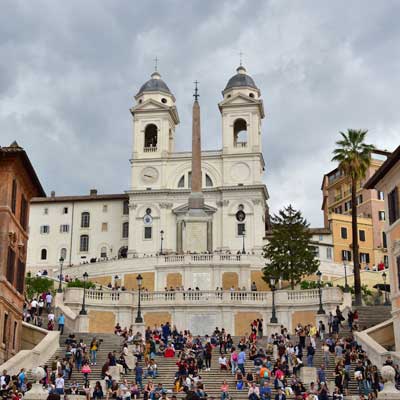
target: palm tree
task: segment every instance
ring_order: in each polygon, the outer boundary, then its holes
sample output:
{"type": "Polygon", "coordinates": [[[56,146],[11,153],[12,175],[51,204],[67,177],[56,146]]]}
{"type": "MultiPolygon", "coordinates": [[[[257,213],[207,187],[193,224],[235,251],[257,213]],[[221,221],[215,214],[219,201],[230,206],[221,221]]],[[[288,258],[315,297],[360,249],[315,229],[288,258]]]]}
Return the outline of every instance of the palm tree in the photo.
{"type": "Polygon", "coordinates": [[[355,302],[358,306],[362,304],[361,287],[360,266],[358,240],[357,215],[357,204],[356,200],[357,194],[357,185],[365,176],[371,162],[371,152],[376,148],[373,146],[364,142],[368,130],[357,130],[349,129],[346,133],[340,132],[342,139],[336,142],[337,147],[333,152],[334,156],[331,160],[339,163],[338,167],[341,172],[350,179],[351,185],[352,221],[352,246],[354,269],[354,280],[355,302]]]}

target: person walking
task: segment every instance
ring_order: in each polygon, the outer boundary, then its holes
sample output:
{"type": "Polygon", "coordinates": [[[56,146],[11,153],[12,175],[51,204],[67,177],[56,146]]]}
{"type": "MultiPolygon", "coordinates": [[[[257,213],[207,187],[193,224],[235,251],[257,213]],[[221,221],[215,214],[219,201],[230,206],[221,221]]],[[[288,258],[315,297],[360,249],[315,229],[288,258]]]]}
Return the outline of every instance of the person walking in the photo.
{"type": "Polygon", "coordinates": [[[309,367],[313,367],[313,359],[315,352],[315,350],[311,343],[310,343],[307,348],[307,366],[309,367]]]}
{"type": "Polygon", "coordinates": [[[91,365],[97,365],[97,353],[99,345],[96,338],[93,338],[93,339],[90,344],[89,351],[90,349],[90,359],[91,365]]]}
{"type": "Polygon", "coordinates": [[[245,368],[246,354],[244,349],[240,351],[238,355],[238,367],[241,371],[244,376],[245,372],[245,368]]]}
{"type": "Polygon", "coordinates": [[[205,348],[204,352],[205,364],[206,371],[210,371],[211,367],[212,350],[212,346],[210,342],[207,342],[205,348]]]}
{"type": "Polygon", "coordinates": [[[61,335],[62,335],[64,330],[65,318],[63,313],[61,313],[58,318],[57,323],[58,321],[58,332],[59,330],[61,335]]]}

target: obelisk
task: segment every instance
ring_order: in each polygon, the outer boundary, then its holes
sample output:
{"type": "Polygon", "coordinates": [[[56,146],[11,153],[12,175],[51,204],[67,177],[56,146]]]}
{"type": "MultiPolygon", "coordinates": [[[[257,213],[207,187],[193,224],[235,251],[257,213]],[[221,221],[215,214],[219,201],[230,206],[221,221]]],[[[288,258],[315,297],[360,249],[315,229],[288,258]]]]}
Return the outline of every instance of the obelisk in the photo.
{"type": "Polygon", "coordinates": [[[191,185],[191,193],[189,197],[188,206],[189,210],[197,210],[199,211],[204,209],[204,197],[202,191],[202,180],[201,157],[201,140],[200,117],[200,106],[198,100],[199,95],[197,86],[198,82],[196,80],[195,85],[194,102],[192,112],[192,162],[191,185]]]}

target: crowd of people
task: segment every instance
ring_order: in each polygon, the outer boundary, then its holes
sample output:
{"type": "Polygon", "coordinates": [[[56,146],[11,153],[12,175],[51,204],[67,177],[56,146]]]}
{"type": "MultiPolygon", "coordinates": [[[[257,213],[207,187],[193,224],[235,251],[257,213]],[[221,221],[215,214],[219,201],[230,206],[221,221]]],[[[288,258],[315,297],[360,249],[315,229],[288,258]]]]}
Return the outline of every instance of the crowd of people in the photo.
{"type": "MultiPolygon", "coordinates": [[[[215,399],[228,400],[239,392],[245,393],[249,400],[284,400],[288,397],[304,400],[340,400],[349,393],[350,383],[353,379],[361,399],[374,400],[382,388],[382,384],[377,367],[373,365],[350,333],[357,326],[358,315],[357,311],[350,312],[345,320],[338,308],[334,314],[328,316],[328,327],[321,321],[316,325],[299,323],[291,335],[283,325],[277,333],[264,336],[262,319],[254,320],[249,327],[250,333],[236,340],[224,329],[215,328],[211,335],[195,336],[189,331],[181,331],[167,322],[159,327],[147,328],[143,337],[132,329],[122,328],[118,323],[113,332],[121,338],[121,346],[107,354],[106,361],[101,363],[101,376],[93,376],[92,369],[98,362],[98,352],[104,344],[95,337],[87,343],[71,334],[65,340],[63,356],[55,358],[50,365],[43,366],[46,374],[41,383],[54,395],[83,394],[89,399],[118,399],[171,400],[183,396],[191,400],[215,399]],[[161,357],[173,359],[176,369],[170,381],[160,383],[158,364],[161,357]],[[317,380],[307,385],[301,381],[301,370],[305,365],[317,367],[317,380]],[[214,388],[207,388],[207,374],[212,369],[219,372],[221,380],[217,396],[214,388]],[[319,351],[320,355],[317,366],[314,359],[319,351]],[[115,370],[121,378],[115,379],[115,370]],[[77,379],[77,373],[81,374],[82,379],[77,379]],[[127,379],[132,374],[135,379],[127,379]]],[[[26,377],[26,372],[23,368],[18,375],[9,376],[5,370],[0,377],[2,393],[23,393],[31,387],[26,377]]],[[[31,317],[40,313],[48,306],[45,297],[44,306],[36,298],[26,308],[31,317]]],[[[399,369],[389,357],[385,364],[394,366],[397,376],[400,380],[399,369]]]]}

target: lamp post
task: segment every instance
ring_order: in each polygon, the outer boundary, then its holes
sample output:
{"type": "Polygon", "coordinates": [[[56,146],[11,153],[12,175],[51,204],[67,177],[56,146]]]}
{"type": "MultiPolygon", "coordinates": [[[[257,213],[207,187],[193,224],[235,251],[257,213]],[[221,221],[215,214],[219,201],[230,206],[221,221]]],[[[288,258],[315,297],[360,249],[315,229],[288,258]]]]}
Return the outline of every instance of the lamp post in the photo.
{"type": "Polygon", "coordinates": [[[62,293],[62,274],[64,258],[62,257],[60,257],[59,261],[60,267],[59,284],[58,290],[57,291],[58,293],[62,293]]]}
{"type": "Polygon", "coordinates": [[[137,315],[135,319],[135,323],[143,323],[143,319],[141,313],[141,288],[143,279],[141,275],[140,274],[135,278],[137,279],[138,293],[138,308],[137,315]]]}
{"type": "Polygon", "coordinates": [[[84,284],[83,299],[82,303],[82,307],[79,314],[82,315],[87,315],[87,312],[85,307],[86,291],[86,282],[88,278],[88,274],[86,271],[83,275],[84,284]]]}
{"type": "Polygon", "coordinates": [[[346,263],[347,259],[347,256],[344,256],[343,259],[343,263],[345,275],[345,283],[344,292],[349,292],[349,289],[347,277],[347,267],[346,263]]]}
{"type": "Polygon", "coordinates": [[[382,276],[384,283],[384,296],[385,298],[384,305],[389,305],[388,297],[387,294],[386,285],[386,281],[387,275],[385,271],[384,273],[383,271],[382,276]]]}
{"type": "Polygon", "coordinates": [[[242,250],[242,254],[245,254],[245,238],[246,232],[244,227],[243,226],[242,237],[243,241],[242,250]]]}
{"type": "Polygon", "coordinates": [[[275,300],[275,289],[276,291],[275,284],[275,280],[274,278],[270,278],[270,284],[272,292],[272,314],[270,319],[270,323],[278,323],[277,316],[276,318],[275,300]]]}
{"type": "Polygon", "coordinates": [[[160,255],[163,255],[163,244],[164,236],[164,232],[162,229],[160,232],[160,255]]]}
{"type": "Polygon", "coordinates": [[[322,315],[325,314],[325,310],[323,309],[322,302],[322,298],[321,281],[322,275],[321,271],[318,270],[316,274],[318,278],[318,282],[319,300],[319,308],[317,312],[318,315],[322,315]]]}

